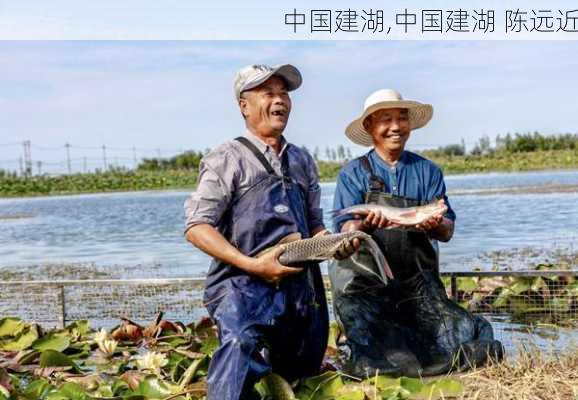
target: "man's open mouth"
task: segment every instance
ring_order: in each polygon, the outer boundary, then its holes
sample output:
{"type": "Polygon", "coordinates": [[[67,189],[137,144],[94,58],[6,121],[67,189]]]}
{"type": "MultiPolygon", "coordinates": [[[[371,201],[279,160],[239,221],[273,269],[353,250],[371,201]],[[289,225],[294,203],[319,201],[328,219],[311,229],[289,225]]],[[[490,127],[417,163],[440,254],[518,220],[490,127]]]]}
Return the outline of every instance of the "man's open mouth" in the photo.
{"type": "Polygon", "coordinates": [[[274,110],[276,111],[272,111],[271,113],[273,116],[284,117],[287,115],[286,111],[282,110],[274,110]]]}

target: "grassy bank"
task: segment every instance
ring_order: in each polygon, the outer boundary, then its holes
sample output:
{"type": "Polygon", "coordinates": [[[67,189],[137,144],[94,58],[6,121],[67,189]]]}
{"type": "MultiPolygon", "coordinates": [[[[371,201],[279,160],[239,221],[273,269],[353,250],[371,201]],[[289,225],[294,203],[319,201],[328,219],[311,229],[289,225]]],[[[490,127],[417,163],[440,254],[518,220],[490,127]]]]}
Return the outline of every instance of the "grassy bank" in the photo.
{"type": "MultiPolygon", "coordinates": [[[[567,150],[557,150],[514,153],[500,152],[495,152],[485,155],[443,155],[438,152],[431,152],[425,151],[422,155],[436,163],[443,170],[445,175],[492,172],[506,172],[529,171],[578,168],[578,149],[569,149],[567,150]]],[[[332,162],[318,162],[320,178],[324,181],[330,181],[335,180],[342,164],[332,162]]]]}
{"type": "Polygon", "coordinates": [[[191,189],[195,187],[197,176],[196,171],[187,170],[143,171],[131,171],[120,170],[101,173],[81,174],[54,176],[35,176],[27,178],[11,176],[0,177],[0,196],[6,197],[25,196],[33,196],[88,193],[126,191],[155,190],[185,188],[191,189]]]}
{"type": "MultiPolygon", "coordinates": [[[[194,169],[165,169],[163,170],[140,170],[136,171],[118,170],[99,173],[52,176],[35,176],[28,178],[0,174],[0,197],[29,196],[86,193],[124,191],[176,189],[193,189],[196,183],[197,174],[194,169]]],[[[443,155],[425,152],[424,156],[431,159],[442,168],[446,175],[471,173],[523,171],[578,168],[578,149],[557,150],[513,153],[495,152],[485,155],[443,155]]],[[[321,181],[331,181],[335,180],[343,164],[338,162],[318,161],[318,168],[321,181]]]]}
{"type": "Polygon", "coordinates": [[[496,152],[492,154],[486,155],[444,156],[436,156],[428,157],[427,152],[423,155],[429,158],[441,167],[446,175],[485,172],[506,172],[561,169],[569,169],[578,168],[578,149],[572,149],[568,150],[556,150],[516,153],[496,152]]]}

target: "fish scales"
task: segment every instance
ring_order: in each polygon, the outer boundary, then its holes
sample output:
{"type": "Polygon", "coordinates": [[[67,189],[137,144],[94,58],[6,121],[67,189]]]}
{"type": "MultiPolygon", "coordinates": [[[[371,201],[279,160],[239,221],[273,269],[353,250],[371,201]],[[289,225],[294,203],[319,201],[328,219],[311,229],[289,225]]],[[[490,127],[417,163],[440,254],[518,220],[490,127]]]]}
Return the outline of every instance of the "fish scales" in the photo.
{"type": "Polygon", "coordinates": [[[360,231],[353,231],[343,233],[322,235],[307,239],[297,240],[287,243],[280,244],[265,251],[268,252],[279,248],[283,249],[283,253],[279,256],[279,262],[285,265],[289,265],[301,262],[327,260],[333,258],[341,246],[345,243],[357,238],[365,244],[365,248],[372,257],[376,265],[376,269],[355,261],[355,255],[351,256],[356,270],[362,274],[376,279],[387,285],[388,280],[393,278],[393,275],[385,257],[377,244],[370,235],[360,231]]]}
{"type": "Polygon", "coordinates": [[[280,245],[285,249],[279,260],[283,264],[289,264],[293,262],[321,260],[326,260],[332,258],[343,243],[356,238],[363,240],[370,240],[371,236],[363,232],[357,231],[325,235],[296,241],[280,245]]]}

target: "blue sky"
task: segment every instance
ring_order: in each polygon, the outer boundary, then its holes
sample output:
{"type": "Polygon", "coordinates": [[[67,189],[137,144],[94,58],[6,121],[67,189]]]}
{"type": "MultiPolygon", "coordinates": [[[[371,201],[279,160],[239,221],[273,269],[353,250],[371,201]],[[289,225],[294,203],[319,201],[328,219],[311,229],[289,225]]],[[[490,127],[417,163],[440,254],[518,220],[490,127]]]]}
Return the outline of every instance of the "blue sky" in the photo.
{"type": "Polygon", "coordinates": [[[56,163],[65,159],[64,142],[73,145],[72,156],[78,163],[81,157],[97,160],[102,152],[81,147],[111,146],[108,156],[128,163],[132,146],[139,147],[138,156],[154,156],[158,147],[166,157],[182,149],[205,149],[242,133],[243,124],[232,95],[232,78],[237,69],[249,63],[292,63],[302,70],[304,81],[302,88],[293,93],[293,110],[286,133],[288,140],[310,147],[349,145],[356,155],[364,149],[348,143],[343,133],[348,122],[360,113],[365,97],[378,88],[397,88],[405,97],[434,104],[434,118],[428,126],[413,133],[408,147],[416,149],[460,142],[462,137],[471,146],[482,136],[539,130],[546,133],[577,132],[578,44],[568,41],[330,41],[323,42],[269,41],[250,42],[233,41],[2,41],[0,47],[0,168],[14,168],[23,146],[9,144],[32,140],[32,159],[56,163]]]}

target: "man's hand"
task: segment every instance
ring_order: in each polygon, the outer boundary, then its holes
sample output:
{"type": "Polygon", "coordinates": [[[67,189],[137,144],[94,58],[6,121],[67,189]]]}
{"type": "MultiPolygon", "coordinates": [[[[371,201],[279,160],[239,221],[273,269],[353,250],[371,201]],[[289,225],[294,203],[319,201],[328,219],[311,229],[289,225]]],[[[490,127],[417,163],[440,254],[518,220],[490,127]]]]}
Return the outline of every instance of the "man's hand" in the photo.
{"type": "MultiPolygon", "coordinates": [[[[376,229],[381,229],[395,227],[399,225],[397,224],[387,219],[387,218],[384,214],[377,210],[375,211],[370,211],[361,222],[361,230],[368,231],[372,231],[376,229]]],[[[358,214],[358,216],[364,217],[363,216],[358,214]]]]}
{"type": "Polygon", "coordinates": [[[354,238],[354,239],[344,242],[339,248],[334,255],[335,260],[341,260],[349,258],[352,255],[359,250],[361,244],[359,238],[354,238]]]}
{"type": "Polygon", "coordinates": [[[281,248],[268,252],[261,257],[255,258],[246,256],[228,242],[219,231],[209,224],[199,224],[189,229],[185,237],[195,246],[207,254],[221,260],[226,263],[237,267],[252,275],[259,277],[271,283],[277,283],[285,276],[301,272],[303,268],[296,268],[284,266],[279,263],[278,258],[282,252],[281,248]]]}
{"type": "MultiPolygon", "coordinates": [[[[359,250],[361,243],[357,237],[353,239],[343,243],[339,248],[334,255],[334,259],[341,260],[348,258],[352,255],[359,250]]],[[[331,233],[328,229],[323,229],[315,234],[313,237],[326,235],[331,233]]]]}
{"type": "MultiPolygon", "coordinates": [[[[444,217],[442,213],[429,218],[420,224],[415,225],[414,228],[420,231],[428,233],[432,236],[434,236],[436,231],[444,221],[444,217]]],[[[439,199],[438,202],[439,204],[444,205],[445,203],[444,199],[439,199]]]]}
{"type": "Polygon", "coordinates": [[[434,216],[419,224],[415,225],[415,228],[423,232],[429,232],[437,228],[443,220],[443,216],[444,215],[441,214],[434,216]]]}
{"type": "Polygon", "coordinates": [[[279,282],[285,277],[289,275],[297,274],[303,271],[303,268],[296,268],[282,265],[278,260],[280,256],[283,252],[283,248],[278,248],[254,259],[254,264],[252,268],[252,273],[267,282],[275,284],[279,282]]]}

